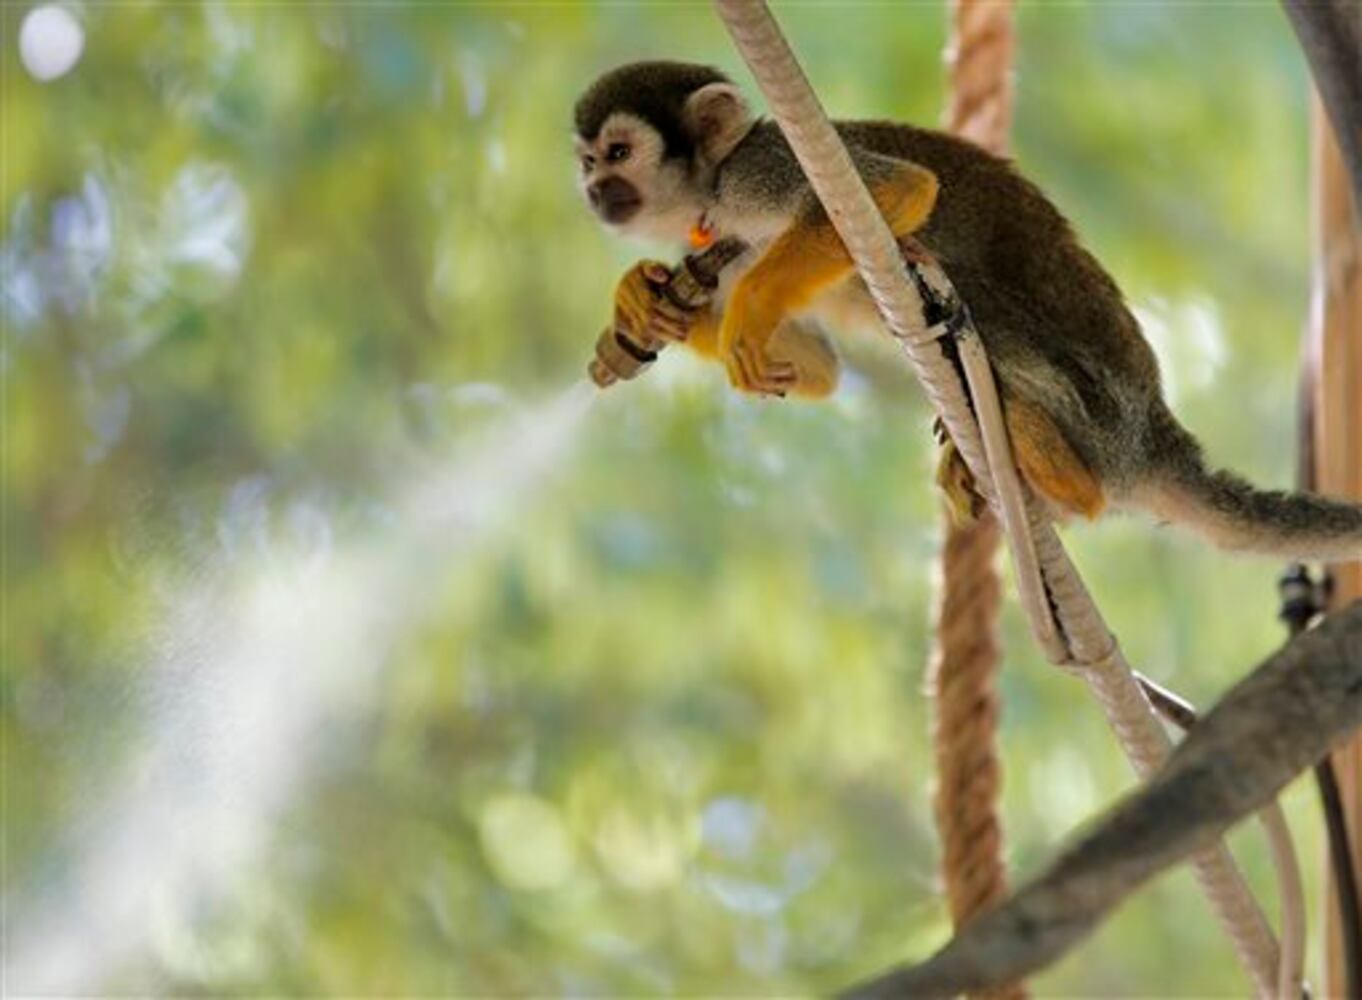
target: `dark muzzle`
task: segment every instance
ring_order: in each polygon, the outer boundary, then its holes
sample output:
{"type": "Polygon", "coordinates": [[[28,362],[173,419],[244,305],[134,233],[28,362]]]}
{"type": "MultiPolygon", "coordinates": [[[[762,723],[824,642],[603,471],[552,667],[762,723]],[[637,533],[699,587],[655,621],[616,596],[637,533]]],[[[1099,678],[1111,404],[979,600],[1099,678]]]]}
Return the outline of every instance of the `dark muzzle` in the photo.
{"type": "Polygon", "coordinates": [[[609,177],[588,186],[587,196],[592,207],[604,221],[615,224],[624,223],[641,208],[642,200],[634,186],[624,179],[617,177],[609,177]]]}

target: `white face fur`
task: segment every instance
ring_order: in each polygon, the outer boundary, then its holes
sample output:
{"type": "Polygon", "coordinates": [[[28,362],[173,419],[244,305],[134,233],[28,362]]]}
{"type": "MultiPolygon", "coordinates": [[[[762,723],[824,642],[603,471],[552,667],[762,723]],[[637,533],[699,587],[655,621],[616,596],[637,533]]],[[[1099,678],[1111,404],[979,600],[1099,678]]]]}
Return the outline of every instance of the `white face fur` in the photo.
{"type": "Polygon", "coordinates": [[[579,188],[585,200],[609,231],[635,238],[683,243],[705,210],[692,185],[684,164],[678,159],[664,162],[664,143],[660,134],[642,119],[626,112],[616,112],[607,118],[594,141],[588,142],[578,137],[575,144],[579,167],[579,188]],[[622,204],[611,211],[611,197],[600,197],[607,191],[617,203],[625,191],[612,178],[628,183],[639,200],[632,212],[622,204]]]}

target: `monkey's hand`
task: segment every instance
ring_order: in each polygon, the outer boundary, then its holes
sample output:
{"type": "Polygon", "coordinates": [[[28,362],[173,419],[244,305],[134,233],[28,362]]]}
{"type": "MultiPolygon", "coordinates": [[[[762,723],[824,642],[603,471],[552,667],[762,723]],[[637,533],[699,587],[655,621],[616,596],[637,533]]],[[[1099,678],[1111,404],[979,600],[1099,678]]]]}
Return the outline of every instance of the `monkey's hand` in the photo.
{"type": "Polygon", "coordinates": [[[671,279],[672,271],[665,263],[644,259],[628,270],[617,285],[614,298],[614,321],[616,329],[636,344],[646,348],[657,341],[682,342],[687,340],[696,321],[697,312],[678,305],[665,294],[664,289],[671,279]]]}
{"type": "MultiPolygon", "coordinates": [[[[736,284],[726,307],[718,343],[733,385],[744,391],[784,395],[798,380],[797,367],[767,351],[776,327],[853,271],[852,262],[834,227],[819,207],[804,211],[778,236],[736,284]]],[[[914,164],[881,157],[876,161],[879,178],[870,184],[873,197],[895,235],[903,238],[924,224],[934,205],[939,183],[931,172],[914,164]]]]}
{"type": "Polygon", "coordinates": [[[736,283],[725,309],[719,335],[719,353],[726,366],[731,383],[741,391],[784,396],[794,385],[799,375],[792,361],[774,358],[768,349],[773,336],[785,313],[779,302],[750,272],[736,283]]]}

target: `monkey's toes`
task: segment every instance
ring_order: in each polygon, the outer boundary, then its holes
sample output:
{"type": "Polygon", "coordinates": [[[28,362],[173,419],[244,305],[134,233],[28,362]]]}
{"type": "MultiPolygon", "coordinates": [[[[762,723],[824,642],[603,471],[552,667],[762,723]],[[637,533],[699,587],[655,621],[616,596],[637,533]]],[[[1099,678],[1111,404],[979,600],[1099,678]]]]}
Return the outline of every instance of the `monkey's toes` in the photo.
{"type": "Polygon", "coordinates": [[[968,525],[984,513],[986,503],[978,492],[973,475],[953,442],[948,437],[941,450],[936,473],[936,482],[946,501],[953,522],[958,525],[968,525]]]}

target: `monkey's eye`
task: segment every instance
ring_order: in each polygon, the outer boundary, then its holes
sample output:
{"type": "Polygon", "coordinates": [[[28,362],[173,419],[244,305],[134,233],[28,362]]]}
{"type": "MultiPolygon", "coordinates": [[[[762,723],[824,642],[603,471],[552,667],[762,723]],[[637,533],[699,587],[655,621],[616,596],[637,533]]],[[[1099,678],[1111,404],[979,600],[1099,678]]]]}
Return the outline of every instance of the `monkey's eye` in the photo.
{"type": "Polygon", "coordinates": [[[594,155],[586,154],[581,157],[581,166],[584,173],[590,173],[594,168],[596,161],[594,155]]]}
{"type": "Polygon", "coordinates": [[[622,162],[628,159],[631,153],[631,147],[627,144],[618,142],[610,144],[607,150],[606,155],[607,162],[614,163],[622,162]]]}

